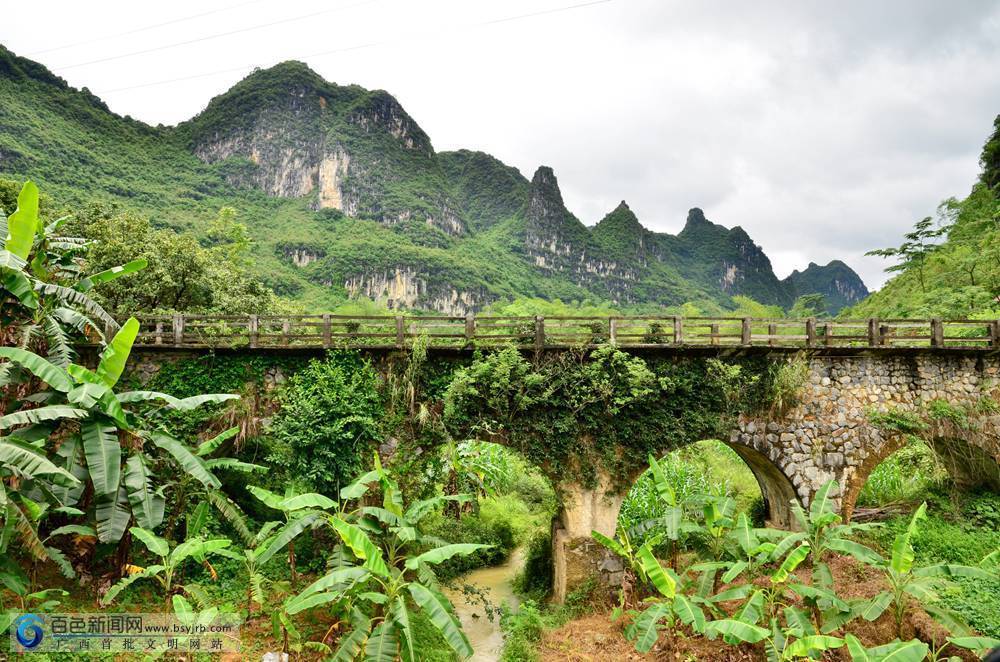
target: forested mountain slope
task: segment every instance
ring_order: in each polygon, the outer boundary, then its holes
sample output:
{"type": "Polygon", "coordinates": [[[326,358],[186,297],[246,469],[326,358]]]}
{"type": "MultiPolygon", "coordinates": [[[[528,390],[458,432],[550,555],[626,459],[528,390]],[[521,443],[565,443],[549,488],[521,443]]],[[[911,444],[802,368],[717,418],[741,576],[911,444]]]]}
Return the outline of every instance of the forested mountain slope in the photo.
{"type": "Polygon", "coordinates": [[[778,280],[766,255],[740,227],[729,229],[708,221],[700,209],[691,209],[684,230],[677,236],[647,231],[624,202],[591,228],[566,209],[554,171],[543,166],[530,179],[486,153],[470,151],[436,152],[429,137],[389,93],[327,82],[301,62],[287,62],[254,73],[211,101],[203,112],[176,127],[154,127],[114,114],[91,92],[71,88],[41,65],[0,49],[0,177],[17,180],[31,177],[65,207],[107,200],[150,217],[155,225],[204,234],[222,207],[232,207],[253,238],[251,267],[278,295],[315,307],[327,307],[351,297],[377,298],[392,306],[462,314],[511,297],[598,301],[639,308],[707,299],[728,308],[733,294],[787,307],[800,295],[816,292],[826,295],[832,312],[865,296],[864,284],[844,263],[835,262],[778,280]]]}
{"type": "Polygon", "coordinates": [[[1000,115],[981,155],[982,172],[966,199],[947,199],[940,205],[936,218],[929,217],[918,222],[899,246],[872,252],[894,261],[889,270],[897,274],[882,289],[843,314],[854,316],[970,318],[987,319],[1000,318],[1000,115]]]}

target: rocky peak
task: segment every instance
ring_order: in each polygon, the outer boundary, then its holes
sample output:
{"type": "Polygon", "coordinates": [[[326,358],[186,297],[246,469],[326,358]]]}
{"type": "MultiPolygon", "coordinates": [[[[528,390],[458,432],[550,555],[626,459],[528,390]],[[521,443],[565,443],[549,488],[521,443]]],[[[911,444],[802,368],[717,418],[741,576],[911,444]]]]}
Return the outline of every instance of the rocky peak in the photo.
{"type": "Polygon", "coordinates": [[[791,290],[794,297],[817,293],[822,295],[826,298],[828,312],[834,314],[843,308],[855,304],[869,294],[866,286],[858,274],[841,260],[834,260],[825,265],[819,265],[812,261],[804,271],[795,270],[781,282],[791,290]]]}
{"type": "Polygon", "coordinates": [[[600,245],[620,258],[627,258],[636,257],[645,249],[645,239],[648,232],[641,224],[624,199],[617,207],[603,218],[593,229],[593,237],[600,245]]]}

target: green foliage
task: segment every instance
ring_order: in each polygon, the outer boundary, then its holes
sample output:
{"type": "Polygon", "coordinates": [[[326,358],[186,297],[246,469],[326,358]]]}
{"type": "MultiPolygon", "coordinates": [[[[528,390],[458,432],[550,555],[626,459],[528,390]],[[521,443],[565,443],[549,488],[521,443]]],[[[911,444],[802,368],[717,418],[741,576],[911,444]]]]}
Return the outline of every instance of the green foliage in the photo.
{"type": "Polygon", "coordinates": [[[286,468],[289,474],[303,485],[327,493],[336,493],[339,488],[349,483],[380,438],[379,424],[384,414],[384,405],[378,389],[378,378],[373,368],[355,354],[334,352],[323,360],[314,360],[290,378],[280,397],[281,407],[270,428],[271,446],[270,461],[286,468]]]}
{"type": "Polygon", "coordinates": [[[457,371],[445,397],[445,421],[458,437],[501,439],[554,477],[575,476],[591,482],[601,466],[612,476],[628,476],[645,464],[650,453],[662,453],[665,439],[678,446],[724,434],[726,421],[743,407],[759,406],[761,395],[739,387],[760,378],[756,364],[729,364],[714,360],[687,362],[647,361],[607,346],[594,350],[585,360],[566,352],[534,365],[513,348],[492,352],[457,371]]]}
{"type": "Polygon", "coordinates": [[[547,532],[540,532],[531,538],[527,546],[524,565],[522,570],[515,578],[513,586],[519,593],[538,601],[544,600],[552,590],[553,574],[552,547],[551,533],[547,532]]]}
{"type": "Polygon", "coordinates": [[[859,493],[856,504],[862,507],[871,507],[916,501],[929,491],[944,487],[949,479],[947,472],[927,444],[918,438],[910,436],[903,447],[889,456],[873,470],[859,493]]]}
{"type": "Polygon", "coordinates": [[[455,616],[451,603],[441,592],[434,568],[457,556],[466,556],[484,548],[482,544],[444,544],[422,532],[424,518],[447,501],[467,499],[467,496],[437,497],[405,505],[398,483],[382,468],[376,453],[374,468],[340,491],[340,504],[318,494],[300,495],[275,503],[272,497],[263,493],[268,505],[285,511],[289,523],[278,533],[265,554],[275,552],[307,529],[299,523],[328,527],[336,537],[337,542],[329,555],[328,572],[285,603],[278,617],[284,630],[290,630],[290,616],[325,605],[335,614],[349,615],[349,630],[339,639],[337,655],[345,659],[355,659],[363,654],[367,660],[377,655],[409,661],[417,659],[411,615],[415,609],[424,613],[454,652],[463,657],[471,655],[472,649],[455,616]],[[369,502],[379,503],[378,495],[382,506],[364,505],[369,502]]]}

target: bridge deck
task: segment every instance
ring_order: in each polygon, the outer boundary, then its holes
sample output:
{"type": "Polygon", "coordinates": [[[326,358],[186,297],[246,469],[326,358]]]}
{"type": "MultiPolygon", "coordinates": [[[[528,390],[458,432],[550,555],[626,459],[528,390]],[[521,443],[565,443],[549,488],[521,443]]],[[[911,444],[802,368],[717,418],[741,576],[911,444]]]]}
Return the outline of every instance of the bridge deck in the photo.
{"type": "Polygon", "coordinates": [[[993,351],[1000,349],[1000,320],[931,320],[875,319],[851,320],[682,317],[674,316],[600,317],[396,316],[341,316],[329,314],[278,316],[184,315],[140,316],[140,333],[136,342],[138,346],[202,349],[210,348],[311,349],[334,348],[405,349],[424,337],[431,348],[487,348],[513,344],[525,349],[566,348],[608,343],[632,349],[754,347],[835,349],[951,349],[993,351]]]}

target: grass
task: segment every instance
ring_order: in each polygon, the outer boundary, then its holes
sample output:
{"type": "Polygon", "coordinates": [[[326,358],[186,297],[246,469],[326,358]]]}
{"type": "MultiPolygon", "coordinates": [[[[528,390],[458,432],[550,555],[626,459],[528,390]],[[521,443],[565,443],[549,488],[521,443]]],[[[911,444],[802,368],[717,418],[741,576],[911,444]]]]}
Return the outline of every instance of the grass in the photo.
{"type": "Polygon", "coordinates": [[[873,470],[858,496],[857,507],[875,507],[916,501],[929,491],[944,488],[948,480],[947,472],[938,460],[932,450],[922,441],[914,437],[905,446],[888,457],[873,470]]]}

